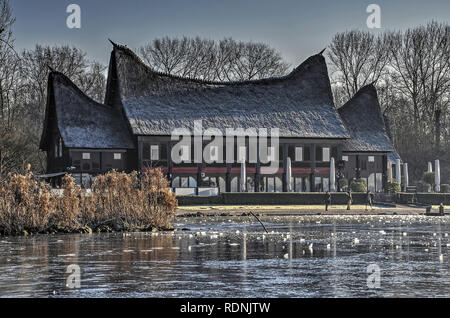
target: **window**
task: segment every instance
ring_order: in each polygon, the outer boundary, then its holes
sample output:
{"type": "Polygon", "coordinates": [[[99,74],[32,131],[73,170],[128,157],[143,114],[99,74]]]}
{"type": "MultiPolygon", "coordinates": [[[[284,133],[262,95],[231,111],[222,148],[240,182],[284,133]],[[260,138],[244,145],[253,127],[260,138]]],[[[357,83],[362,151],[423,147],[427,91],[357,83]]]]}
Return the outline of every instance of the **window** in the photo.
{"type": "Polygon", "coordinates": [[[122,158],[122,154],[120,153],[114,153],[114,160],[121,160],[122,158]]]}
{"type": "Polygon", "coordinates": [[[181,145],[180,152],[181,161],[184,162],[189,162],[190,160],[190,146],[188,145],[181,145]]]}
{"type": "Polygon", "coordinates": [[[149,159],[154,160],[159,160],[159,146],[157,145],[151,145],[150,150],[151,158],[149,159]]]}
{"type": "Polygon", "coordinates": [[[89,153],[83,153],[82,155],[82,159],[85,160],[90,160],[91,158],[91,154],[89,153]]]}
{"type": "Polygon", "coordinates": [[[368,156],[368,162],[374,162],[375,161],[375,157],[373,156],[368,156]]]}
{"type": "Polygon", "coordinates": [[[59,144],[55,143],[54,153],[54,157],[57,158],[58,158],[58,145],[59,144]]]}
{"type": "Polygon", "coordinates": [[[238,156],[238,161],[239,163],[246,160],[246,148],[245,146],[241,146],[239,147],[238,156]]]}
{"type": "Polygon", "coordinates": [[[342,161],[347,161],[348,163],[348,156],[342,156],[342,161]]]}
{"type": "Polygon", "coordinates": [[[325,162],[329,162],[330,160],[330,148],[328,147],[324,147],[322,150],[323,153],[322,157],[322,161],[325,162]]]}
{"type": "Polygon", "coordinates": [[[295,147],[295,161],[300,162],[298,161],[303,161],[303,147],[295,147]]]}
{"type": "Polygon", "coordinates": [[[210,161],[213,162],[217,162],[219,159],[219,150],[218,146],[211,146],[210,149],[210,161]]]}

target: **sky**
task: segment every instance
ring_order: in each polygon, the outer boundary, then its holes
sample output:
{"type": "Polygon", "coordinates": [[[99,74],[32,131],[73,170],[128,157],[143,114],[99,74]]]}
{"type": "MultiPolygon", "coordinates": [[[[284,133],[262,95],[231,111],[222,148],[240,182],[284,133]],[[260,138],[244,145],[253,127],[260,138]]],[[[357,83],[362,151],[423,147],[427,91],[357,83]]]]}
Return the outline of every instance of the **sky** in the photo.
{"type": "Polygon", "coordinates": [[[9,0],[16,22],[14,28],[15,44],[18,49],[31,49],[37,44],[61,45],[66,44],[73,45],[85,51],[89,58],[108,64],[111,47],[108,38],[134,49],[159,37],[199,36],[203,38],[218,40],[227,37],[245,41],[265,42],[279,51],[284,58],[293,66],[300,64],[307,57],[317,53],[326,47],[335,33],[353,29],[375,32],[386,30],[402,30],[435,20],[441,22],[448,22],[450,15],[450,0],[444,0],[307,0],[174,0],[52,0],[9,0]],[[69,4],[78,4],[81,9],[81,29],[69,29],[66,24],[67,16],[66,9],[69,4]],[[381,9],[381,29],[369,29],[366,23],[367,17],[371,14],[366,12],[367,5],[377,3],[381,9]]]}

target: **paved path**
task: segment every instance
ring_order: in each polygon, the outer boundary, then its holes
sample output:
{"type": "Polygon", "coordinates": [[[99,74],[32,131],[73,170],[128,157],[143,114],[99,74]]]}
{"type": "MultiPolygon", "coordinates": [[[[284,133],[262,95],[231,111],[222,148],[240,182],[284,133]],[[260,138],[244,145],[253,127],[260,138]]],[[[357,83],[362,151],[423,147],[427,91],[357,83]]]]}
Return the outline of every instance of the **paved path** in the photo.
{"type": "MultiPolygon", "coordinates": [[[[371,210],[365,211],[365,206],[356,206],[349,210],[342,206],[332,206],[326,213],[324,206],[269,206],[196,206],[180,207],[177,211],[176,215],[180,217],[185,216],[235,216],[248,215],[250,211],[258,215],[284,216],[307,215],[425,215],[425,207],[412,207],[399,205],[395,207],[385,207],[377,206],[371,210]]],[[[433,212],[438,213],[435,208],[433,212]]],[[[447,216],[449,215],[447,211],[447,216]]]]}

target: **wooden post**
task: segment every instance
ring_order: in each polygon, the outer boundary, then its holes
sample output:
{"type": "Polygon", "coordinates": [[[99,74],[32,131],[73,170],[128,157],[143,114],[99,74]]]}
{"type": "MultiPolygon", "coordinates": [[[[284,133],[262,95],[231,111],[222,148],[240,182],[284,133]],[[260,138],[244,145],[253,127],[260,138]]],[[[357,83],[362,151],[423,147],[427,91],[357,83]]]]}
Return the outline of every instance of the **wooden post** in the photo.
{"type": "Polygon", "coordinates": [[[282,177],[282,191],[284,192],[288,192],[288,186],[286,176],[287,171],[287,166],[288,148],[288,144],[283,144],[283,169],[284,171],[282,177]]]}
{"type": "Polygon", "coordinates": [[[382,156],[382,190],[385,191],[386,191],[387,187],[388,177],[387,173],[388,165],[387,155],[386,154],[382,156]]]}
{"type": "Polygon", "coordinates": [[[356,174],[354,175],[356,175],[356,179],[360,179],[361,177],[360,163],[359,159],[359,155],[357,155],[355,156],[356,164],[355,170],[356,174]]]}
{"type": "Polygon", "coordinates": [[[226,180],[226,192],[231,192],[231,164],[227,163],[227,167],[226,180]]]}
{"type": "Polygon", "coordinates": [[[173,175],[173,165],[171,153],[172,151],[172,143],[170,142],[168,142],[167,147],[167,161],[169,180],[170,187],[172,187],[173,175]]]}
{"type": "Polygon", "coordinates": [[[315,144],[311,144],[311,165],[310,184],[310,192],[315,192],[315,179],[316,161],[316,146],[315,144]]]}

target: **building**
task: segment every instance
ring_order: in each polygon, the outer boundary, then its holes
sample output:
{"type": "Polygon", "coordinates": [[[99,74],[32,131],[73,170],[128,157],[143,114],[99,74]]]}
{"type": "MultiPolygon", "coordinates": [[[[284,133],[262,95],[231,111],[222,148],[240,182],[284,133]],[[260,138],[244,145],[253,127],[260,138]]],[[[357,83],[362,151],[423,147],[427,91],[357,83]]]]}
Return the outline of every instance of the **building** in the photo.
{"type": "Polygon", "coordinates": [[[46,116],[40,148],[48,153],[47,174],[69,171],[81,180],[112,169],[127,171],[160,168],[167,176],[178,193],[198,193],[205,189],[227,192],[240,192],[242,159],[246,161],[246,191],[282,192],[290,189],[295,192],[326,191],[330,188],[330,161],[333,157],[338,167],[338,178],[366,178],[371,189],[381,191],[386,184],[388,157],[395,153],[379,106],[375,88],[371,85],[364,88],[339,110],[335,108],[325,59],[321,53],[310,57],[286,76],[241,82],[211,82],[174,76],[157,72],[145,65],[137,55],[126,47],[113,43],[108,73],[107,90],[104,104],[96,103],[84,94],[63,74],[53,71],[49,74],[46,116]],[[179,141],[173,140],[174,130],[185,129],[183,135],[195,136],[199,121],[203,132],[216,131],[209,139],[214,140],[220,135],[226,135],[228,129],[242,128],[243,132],[257,129],[278,130],[278,146],[269,138],[268,156],[278,167],[274,170],[257,155],[258,151],[253,148],[251,135],[243,138],[234,137],[220,146],[208,147],[208,138],[200,139],[200,148],[193,144],[181,145],[178,162],[172,155],[174,147],[179,147],[179,141]],[[288,156],[291,162],[291,185],[286,180],[288,156]],[[208,162],[195,160],[207,151],[210,156],[208,162]]]}

